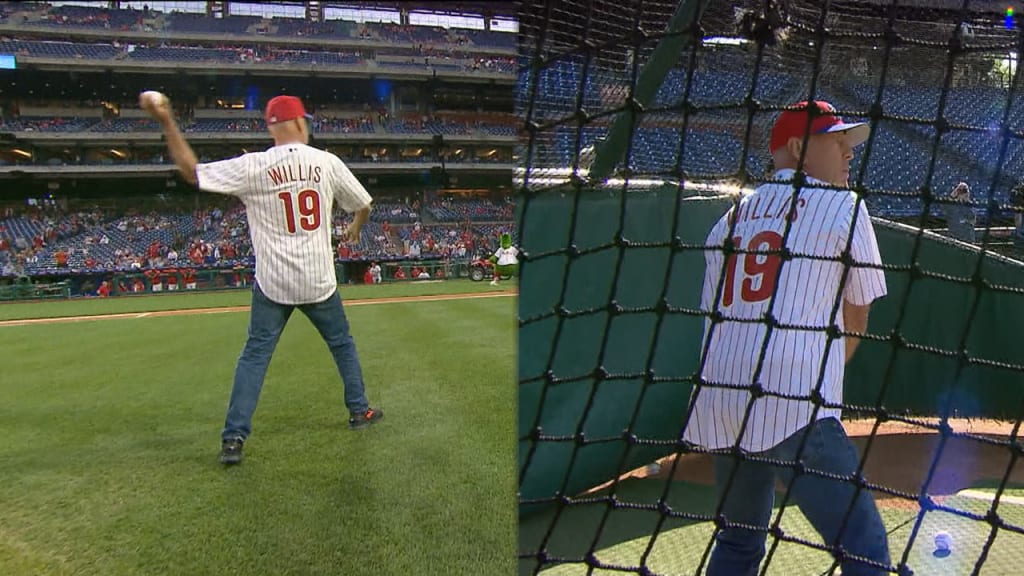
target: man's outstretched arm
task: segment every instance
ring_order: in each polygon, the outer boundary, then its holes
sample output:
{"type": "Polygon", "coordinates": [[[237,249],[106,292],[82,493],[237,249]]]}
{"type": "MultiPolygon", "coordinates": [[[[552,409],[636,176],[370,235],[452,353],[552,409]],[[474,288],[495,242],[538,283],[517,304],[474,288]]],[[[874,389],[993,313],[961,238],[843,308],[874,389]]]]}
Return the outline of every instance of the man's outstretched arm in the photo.
{"type": "Polygon", "coordinates": [[[183,136],[175,121],[167,98],[161,94],[156,94],[152,92],[143,92],[140,96],[139,106],[158,122],[165,137],[169,152],[183,178],[192,185],[198,185],[198,178],[196,172],[197,159],[194,152],[183,136]]]}
{"type": "Polygon", "coordinates": [[[171,116],[167,121],[160,123],[171,156],[183,178],[192,185],[198,185],[198,178],[196,172],[197,158],[193,150],[171,116]]]}

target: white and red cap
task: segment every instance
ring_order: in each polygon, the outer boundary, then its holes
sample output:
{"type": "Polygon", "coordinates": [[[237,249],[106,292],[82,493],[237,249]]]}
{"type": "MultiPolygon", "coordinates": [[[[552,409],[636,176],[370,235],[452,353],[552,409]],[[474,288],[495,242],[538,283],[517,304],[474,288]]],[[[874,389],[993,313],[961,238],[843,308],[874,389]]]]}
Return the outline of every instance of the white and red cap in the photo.
{"type": "Polygon", "coordinates": [[[822,101],[815,101],[809,106],[806,100],[793,105],[801,109],[783,111],[776,121],[771,133],[769,148],[771,153],[786,145],[790,138],[795,137],[802,140],[810,122],[810,134],[820,134],[836,132],[848,132],[849,143],[851,148],[859,145],[866,141],[870,133],[870,126],[866,123],[846,123],[837,115],[834,107],[829,103],[822,101]],[[812,119],[810,110],[816,105],[817,112],[812,119]]]}
{"type": "Polygon", "coordinates": [[[268,102],[265,113],[266,124],[270,125],[295,119],[301,117],[311,119],[314,117],[307,113],[302,102],[298,97],[281,95],[273,98],[268,102]]]}

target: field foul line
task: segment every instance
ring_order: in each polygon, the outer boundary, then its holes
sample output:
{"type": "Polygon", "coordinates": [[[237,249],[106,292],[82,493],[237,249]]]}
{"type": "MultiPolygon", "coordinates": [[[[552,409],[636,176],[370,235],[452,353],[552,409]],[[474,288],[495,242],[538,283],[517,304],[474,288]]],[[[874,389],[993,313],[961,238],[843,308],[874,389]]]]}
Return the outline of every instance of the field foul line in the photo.
{"type": "MultiPolygon", "coordinates": [[[[44,318],[0,321],[0,327],[79,322],[101,320],[124,319],[128,318],[135,319],[174,316],[216,314],[249,311],[250,305],[213,308],[199,308],[159,311],[139,313],[139,312],[44,318]]],[[[500,292],[439,295],[365,299],[354,300],[343,302],[346,308],[356,306],[434,301],[463,300],[473,299],[506,297],[518,295],[516,291],[502,291],[500,292]]]]}

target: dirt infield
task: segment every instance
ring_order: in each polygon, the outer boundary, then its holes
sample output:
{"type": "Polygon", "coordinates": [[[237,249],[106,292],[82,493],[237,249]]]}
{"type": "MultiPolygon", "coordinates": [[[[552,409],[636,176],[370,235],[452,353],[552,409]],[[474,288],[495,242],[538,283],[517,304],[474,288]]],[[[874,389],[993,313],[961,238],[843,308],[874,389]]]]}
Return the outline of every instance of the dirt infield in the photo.
{"type": "MultiPolygon", "coordinates": [[[[875,421],[871,420],[843,421],[845,429],[857,447],[864,464],[864,475],[869,482],[911,494],[919,493],[939,447],[940,435],[933,430],[900,422],[888,422],[880,425],[865,460],[864,455],[875,421]]],[[[982,481],[1001,481],[1010,465],[1011,451],[1009,447],[998,446],[971,438],[951,437],[944,446],[927,492],[939,502],[982,481]]],[[[955,432],[967,433],[1006,442],[1012,433],[1014,423],[994,420],[950,419],[949,423],[955,432]]],[[[714,483],[710,457],[705,455],[685,455],[676,468],[674,479],[709,485],[714,483]]],[[[668,477],[676,455],[660,459],[661,472],[652,476],[643,468],[633,471],[621,478],[668,477]]],[[[875,497],[881,507],[917,509],[915,502],[876,492],[875,497]]],[[[1024,484],[1024,466],[1015,464],[1009,478],[1011,484],[1024,484]]],[[[936,424],[939,418],[921,418],[925,422],[936,424]]]]}
{"type": "MultiPolygon", "coordinates": [[[[0,327],[92,321],[99,320],[152,318],[174,316],[212,314],[249,311],[250,305],[241,306],[183,309],[162,311],[121,313],[97,315],[75,316],[0,321],[0,327]]],[[[345,301],[345,307],[406,302],[415,302],[490,298],[514,296],[518,293],[512,289],[498,292],[419,296],[365,299],[345,301]]]]}

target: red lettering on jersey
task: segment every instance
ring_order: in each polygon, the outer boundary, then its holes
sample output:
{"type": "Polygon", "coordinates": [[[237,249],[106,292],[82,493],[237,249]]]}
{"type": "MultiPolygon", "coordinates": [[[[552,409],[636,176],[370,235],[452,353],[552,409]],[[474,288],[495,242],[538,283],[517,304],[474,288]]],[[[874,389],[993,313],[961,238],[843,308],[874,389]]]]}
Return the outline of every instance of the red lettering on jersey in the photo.
{"type": "Polygon", "coordinates": [[[313,170],[313,181],[314,183],[318,183],[320,182],[321,172],[321,167],[319,166],[315,166],[313,170]]]}
{"type": "Polygon", "coordinates": [[[280,185],[284,181],[284,177],[279,166],[268,170],[268,174],[275,185],[280,185]]]}
{"type": "Polygon", "coordinates": [[[763,219],[768,219],[772,218],[771,209],[775,199],[775,196],[770,196],[768,203],[765,208],[761,217],[763,219]]]}
{"type": "Polygon", "coordinates": [[[287,172],[289,179],[290,182],[294,182],[297,180],[296,179],[293,173],[292,167],[293,166],[289,165],[285,168],[287,168],[287,172]]]}
{"type": "Polygon", "coordinates": [[[759,206],[760,202],[760,196],[754,200],[754,206],[748,209],[748,220],[757,220],[761,219],[757,216],[757,210],[759,206]]]}
{"type": "MultiPolygon", "coordinates": [[[[798,212],[795,206],[790,212],[787,218],[794,222],[798,219],[798,212]]],[[[797,206],[803,208],[806,204],[806,200],[803,198],[799,198],[797,202],[797,206]]]]}
{"type": "Polygon", "coordinates": [[[303,176],[302,172],[302,168],[301,165],[295,166],[298,173],[298,179],[301,180],[306,180],[307,178],[303,176]]]}

